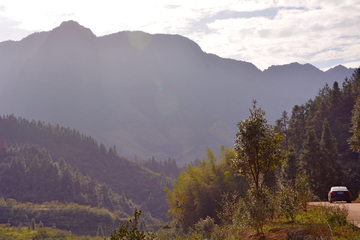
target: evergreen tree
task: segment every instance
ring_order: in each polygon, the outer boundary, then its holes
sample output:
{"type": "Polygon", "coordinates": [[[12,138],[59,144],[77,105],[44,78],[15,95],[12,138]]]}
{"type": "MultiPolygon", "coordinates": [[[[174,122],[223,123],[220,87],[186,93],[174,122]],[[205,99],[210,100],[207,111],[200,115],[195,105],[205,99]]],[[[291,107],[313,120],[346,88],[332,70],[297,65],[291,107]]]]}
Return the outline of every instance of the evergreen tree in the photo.
{"type": "Polygon", "coordinates": [[[284,137],[284,142],[283,140],[281,144],[282,146],[285,150],[288,150],[287,131],[287,128],[289,120],[288,115],[286,111],[283,111],[281,118],[276,120],[274,128],[274,130],[278,132],[284,137]]]}
{"type": "Polygon", "coordinates": [[[36,228],[35,220],[36,219],[32,218],[30,224],[30,230],[35,230],[36,228]]]}
{"type": "Polygon", "coordinates": [[[339,163],[339,153],[338,153],[336,140],[333,136],[330,129],[329,123],[325,117],[323,125],[323,130],[321,139],[320,143],[321,157],[321,165],[322,175],[320,183],[323,186],[322,189],[330,189],[331,186],[338,185],[342,185],[342,169],[339,163]]]}
{"type": "Polygon", "coordinates": [[[285,181],[288,182],[293,186],[295,185],[296,176],[301,173],[301,165],[299,161],[296,156],[295,152],[293,148],[290,148],[288,157],[286,163],[283,167],[283,173],[282,173],[284,182],[285,181]]]}
{"type": "MultiPolygon", "coordinates": [[[[356,102],[353,108],[352,112],[351,123],[352,125],[350,131],[353,135],[348,139],[351,149],[355,152],[360,153],[360,93],[357,97],[356,102]]],[[[355,73],[355,82],[359,83],[358,84],[357,88],[358,86],[357,92],[360,92],[360,68],[358,68],[355,73]]]]}
{"type": "Polygon", "coordinates": [[[100,225],[97,230],[97,237],[104,237],[103,229],[100,225]]]}
{"type": "Polygon", "coordinates": [[[303,143],[305,139],[306,119],[306,109],[305,105],[300,105],[302,106],[295,105],[292,110],[292,115],[289,121],[289,123],[287,133],[287,137],[289,144],[295,151],[297,157],[300,157],[299,156],[301,152],[303,143]]]}
{"type": "Polygon", "coordinates": [[[305,172],[309,177],[309,182],[311,190],[316,194],[319,194],[324,192],[320,185],[321,173],[322,166],[320,161],[321,157],[320,146],[318,141],[316,137],[314,129],[311,129],[307,131],[307,138],[305,142],[303,147],[303,151],[301,156],[301,160],[304,167],[305,172]]]}

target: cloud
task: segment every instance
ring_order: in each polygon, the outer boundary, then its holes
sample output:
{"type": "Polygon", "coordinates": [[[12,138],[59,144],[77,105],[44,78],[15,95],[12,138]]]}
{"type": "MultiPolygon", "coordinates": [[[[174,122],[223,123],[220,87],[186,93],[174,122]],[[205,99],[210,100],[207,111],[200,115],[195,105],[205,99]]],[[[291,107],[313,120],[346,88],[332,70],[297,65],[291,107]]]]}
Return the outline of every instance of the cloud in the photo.
{"type": "Polygon", "coordinates": [[[259,67],[263,69],[270,65],[287,63],[292,61],[303,62],[325,62],[329,58],[346,59],[350,57],[352,59],[359,59],[360,48],[358,43],[360,35],[360,28],[357,26],[360,21],[360,16],[358,13],[360,9],[358,5],[354,6],[345,2],[342,6],[337,2],[326,5],[321,2],[315,4],[295,5],[292,7],[288,5],[280,6],[275,18],[260,17],[240,18],[235,18],[216,20],[207,25],[212,30],[211,34],[203,35],[193,35],[193,39],[199,43],[205,51],[222,53],[221,57],[231,57],[252,62],[259,67]],[[352,32],[353,38],[347,35],[352,32]],[[340,48],[335,51],[336,47],[340,48]]]}

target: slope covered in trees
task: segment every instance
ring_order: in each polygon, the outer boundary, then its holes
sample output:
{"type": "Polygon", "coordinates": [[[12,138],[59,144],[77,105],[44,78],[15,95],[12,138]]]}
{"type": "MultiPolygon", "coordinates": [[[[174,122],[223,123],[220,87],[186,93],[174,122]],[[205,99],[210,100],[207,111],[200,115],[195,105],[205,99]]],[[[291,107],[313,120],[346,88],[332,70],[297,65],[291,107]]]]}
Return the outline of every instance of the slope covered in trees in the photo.
{"type": "Polygon", "coordinates": [[[7,151],[0,154],[0,179],[1,183],[0,190],[0,196],[6,199],[11,198],[23,202],[41,203],[43,202],[58,201],[62,203],[73,202],[83,205],[89,205],[93,207],[103,207],[112,211],[116,211],[124,217],[131,215],[134,210],[136,205],[122,196],[116,194],[104,184],[99,184],[92,173],[90,176],[83,176],[78,170],[76,166],[72,167],[61,158],[57,164],[53,162],[48,151],[44,149],[40,150],[36,145],[30,146],[21,144],[21,146],[16,148],[9,148],[7,151]]]}
{"type": "Polygon", "coordinates": [[[62,204],[56,201],[41,203],[43,204],[22,203],[10,198],[6,200],[0,196],[0,222],[9,224],[12,226],[20,227],[29,226],[32,222],[37,224],[41,222],[44,227],[48,227],[66,230],[69,230],[73,233],[79,235],[88,235],[95,236],[99,226],[103,228],[107,227],[107,236],[109,233],[110,224],[111,226],[117,225],[121,220],[118,215],[113,213],[106,209],[102,208],[95,208],[88,206],[83,206],[73,203],[62,204]]]}
{"type": "Polygon", "coordinates": [[[285,140],[283,144],[284,149],[291,150],[292,155],[309,176],[312,189],[321,199],[326,199],[326,192],[333,185],[347,185],[355,197],[360,189],[360,162],[359,155],[352,151],[349,144],[349,140],[352,135],[350,131],[352,125],[351,120],[352,112],[356,113],[356,106],[354,107],[355,102],[359,95],[360,75],[360,69],[357,69],[350,79],[345,78],[340,88],[338,82],[334,82],[332,87],[326,86],[320,90],[314,100],[310,100],[302,105],[295,105],[292,110],[290,119],[285,111],[281,118],[276,121],[277,129],[285,136],[285,140]]]}
{"type": "Polygon", "coordinates": [[[231,166],[231,159],[235,158],[235,153],[231,148],[221,147],[217,158],[211,148],[207,148],[207,157],[201,160],[198,167],[192,166],[188,164],[186,172],[182,171],[177,181],[174,185],[174,190],[167,189],[167,199],[170,209],[167,215],[172,218],[185,230],[192,226],[201,218],[205,219],[208,216],[216,219],[216,222],[219,222],[217,214],[221,209],[220,203],[222,199],[222,195],[226,193],[232,193],[239,192],[243,193],[248,186],[244,179],[236,176],[235,171],[231,166]]]}
{"type": "MultiPolygon", "coordinates": [[[[166,219],[165,215],[168,208],[166,204],[165,197],[164,186],[171,187],[171,182],[170,178],[142,167],[138,163],[132,162],[125,158],[121,157],[117,154],[115,146],[108,149],[101,142],[100,146],[92,137],[82,135],[76,130],[53,125],[40,122],[30,121],[11,115],[0,117],[0,130],[3,148],[13,146],[16,150],[22,144],[37,145],[41,148],[47,148],[49,156],[56,161],[62,158],[73,167],[77,167],[79,172],[83,175],[94,176],[99,183],[104,183],[116,193],[134,201],[136,203],[148,209],[154,217],[166,219]]],[[[31,162],[27,162],[26,166],[30,167],[31,162]]],[[[60,200],[56,198],[48,200],[60,200]]],[[[29,161],[33,161],[32,157],[29,161]]],[[[64,168],[70,170],[71,168],[64,168]]]]}

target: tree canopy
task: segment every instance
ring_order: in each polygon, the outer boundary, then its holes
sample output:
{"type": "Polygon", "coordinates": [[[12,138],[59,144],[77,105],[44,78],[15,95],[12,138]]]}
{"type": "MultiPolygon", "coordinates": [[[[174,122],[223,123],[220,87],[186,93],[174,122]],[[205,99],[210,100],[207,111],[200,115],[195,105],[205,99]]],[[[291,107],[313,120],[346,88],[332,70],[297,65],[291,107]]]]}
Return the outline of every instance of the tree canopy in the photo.
{"type": "Polygon", "coordinates": [[[279,133],[277,133],[264,117],[265,113],[261,108],[256,108],[256,101],[254,101],[252,110],[250,108],[250,115],[248,119],[245,119],[237,124],[239,130],[236,135],[235,146],[235,157],[232,162],[232,164],[239,174],[247,178],[250,183],[254,185],[255,189],[261,191],[264,187],[268,175],[279,163],[285,159],[286,155],[285,151],[280,148],[280,143],[283,138],[279,133]]]}

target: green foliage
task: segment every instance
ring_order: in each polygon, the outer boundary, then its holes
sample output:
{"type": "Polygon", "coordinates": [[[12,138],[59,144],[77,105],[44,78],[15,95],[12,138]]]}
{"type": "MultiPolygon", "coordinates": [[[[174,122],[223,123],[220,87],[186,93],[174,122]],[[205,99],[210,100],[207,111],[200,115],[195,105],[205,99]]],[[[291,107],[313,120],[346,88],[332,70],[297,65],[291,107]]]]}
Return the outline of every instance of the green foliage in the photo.
{"type": "Polygon", "coordinates": [[[222,224],[227,225],[232,225],[234,215],[236,211],[236,205],[238,198],[240,194],[236,191],[232,193],[227,192],[227,193],[222,192],[224,193],[221,194],[222,199],[220,203],[221,209],[222,210],[217,212],[219,213],[217,215],[220,220],[222,224]]]}
{"type": "Polygon", "coordinates": [[[54,240],[58,239],[61,240],[103,240],[103,238],[94,237],[88,236],[77,236],[73,234],[69,231],[49,228],[47,227],[41,228],[34,230],[28,230],[24,227],[20,228],[8,227],[4,227],[0,225],[0,239],[13,240],[41,240],[45,239],[54,240]]]}
{"type": "Polygon", "coordinates": [[[103,229],[100,225],[97,230],[97,234],[95,234],[99,237],[104,237],[104,234],[103,229]]]}
{"type": "Polygon", "coordinates": [[[247,186],[244,179],[235,176],[234,171],[231,167],[230,162],[233,157],[234,159],[234,151],[230,148],[226,149],[223,145],[219,153],[219,159],[217,159],[211,149],[207,147],[207,158],[202,159],[198,167],[194,167],[189,164],[186,172],[181,172],[179,177],[172,190],[166,189],[167,193],[167,198],[170,208],[168,212],[168,216],[176,220],[183,230],[187,231],[190,227],[202,218],[204,219],[208,216],[218,221],[215,209],[220,209],[221,194],[220,190],[228,192],[243,191],[247,186]]]}
{"type": "Polygon", "coordinates": [[[113,230],[111,234],[111,240],[120,240],[124,239],[133,240],[150,240],[155,238],[155,234],[147,234],[143,231],[138,230],[139,219],[141,214],[141,209],[139,212],[136,208],[134,214],[134,219],[131,219],[126,222],[126,226],[120,223],[120,228],[117,230],[113,230]],[[128,225],[132,224],[131,225],[131,226],[128,225]]]}
{"type": "MultiPolygon", "coordinates": [[[[355,152],[360,153],[360,94],[356,97],[356,102],[352,111],[351,123],[352,125],[349,131],[353,134],[352,135],[348,140],[352,150],[355,152]]],[[[354,80],[358,85],[357,93],[359,93],[360,91],[360,68],[359,68],[355,71],[354,76],[354,80]]]]}
{"type": "Polygon", "coordinates": [[[322,189],[329,189],[335,185],[343,185],[343,172],[341,164],[339,163],[340,157],[337,148],[337,144],[336,140],[332,134],[330,128],[329,123],[325,117],[323,124],[323,128],[322,135],[320,143],[321,159],[320,161],[322,166],[321,171],[322,178],[321,181],[322,189]]]}
{"type": "Polygon", "coordinates": [[[93,207],[105,207],[112,211],[116,211],[124,217],[126,217],[131,214],[136,205],[124,197],[120,196],[114,192],[104,184],[99,184],[93,175],[89,176],[84,176],[78,171],[76,167],[71,167],[62,157],[58,163],[53,162],[48,151],[44,149],[40,149],[36,146],[21,145],[19,148],[10,148],[7,152],[7,156],[0,156],[0,181],[7,184],[0,185],[0,194],[5,198],[12,198],[22,202],[26,202],[41,203],[45,201],[74,202],[83,205],[89,205],[93,207]]]}
{"type": "Polygon", "coordinates": [[[71,230],[73,233],[87,235],[95,235],[98,225],[107,226],[113,225],[119,223],[121,219],[117,214],[113,213],[106,209],[102,208],[93,208],[89,206],[84,206],[73,203],[62,204],[58,202],[46,202],[42,204],[20,203],[12,199],[7,199],[5,202],[4,198],[0,198],[0,218],[3,222],[4,219],[11,219],[10,224],[17,226],[21,223],[28,223],[29,230],[35,230],[36,226],[35,222],[41,222],[38,229],[41,229],[40,225],[43,224],[44,227],[50,227],[62,229],[71,230]]]}
{"type": "Polygon", "coordinates": [[[345,235],[342,239],[359,239],[353,236],[359,236],[359,233],[353,232],[353,228],[352,224],[347,222],[347,218],[349,213],[347,206],[335,205],[319,205],[308,210],[310,211],[300,213],[298,218],[300,222],[305,225],[305,229],[313,235],[318,237],[331,239],[338,235],[345,235]]]}
{"type": "Polygon", "coordinates": [[[263,187],[260,191],[255,188],[250,188],[247,192],[246,197],[240,198],[237,204],[237,210],[234,216],[234,223],[240,230],[244,231],[250,228],[255,230],[260,234],[264,235],[264,227],[267,222],[274,216],[277,209],[277,205],[275,196],[267,189],[263,187]]]}
{"type": "Polygon", "coordinates": [[[281,185],[278,195],[279,195],[279,201],[280,213],[291,219],[292,221],[296,221],[296,216],[300,209],[300,204],[299,193],[293,186],[289,185],[281,185]]]}
{"type": "Polygon", "coordinates": [[[148,159],[148,161],[140,161],[140,164],[145,167],[151,170],[152,171],[159,173],[163,173],[167,176],[171,178],[178,178],[180,174],[181,169],[178,167],[175,159],[168,158],[167,160],[161,161],[160,162],[156,161],[154,157],[150,158],[152,159],[148,159]]]}
{"type": "Polygon", "coordinates": [[[328,190],[330,186],[344,184],[349,188],[351,192],[358,192],[360,189],[360,171],[359,156],[352,151],[356,151],[356,137],[359,126],[359,97],[360,75],[360,71],[358,68],[350,79],[345,78],[341,86],[335,81],[332,88],[326,84],[324,88],[319,90],[318,94],[314,99],[309,101],[302,105],[295,105],[292,110],[292,114],[286,125],[286,121],[283,121],[283,116],[277,122],[277,131],[286,133],[283,146],[286,150],[293,149],[296,161],[301,160],[301,164],[309,177],[311,189],[314,193],[318,194],[320,199],[326,199],[326,192],[324,189],[328,190]]]}
{"type": "Polygon", "coordinates": [[[286,160],[281,166],[281,170],[278,177],[279,177],[279,180],[284,182],[286,183],[290,182],[290,184],[295,185],[295,181],[296,177],[297,176],[303,171],[303,167],[300,162],[298,158],[297,160],[296,154],[293,148],[290,148],[289,153],[289,154],[286,160]]]}
{"type": "MultiPolygon", "coordinates": [[[[13,115],[0,116],[0,138],[5,140],[0,142],[0,156],[5,158],[13,151],[17,151],[18,148],[37,145],[40,149],[44,148],[48,151],[47,155],[56,161],[62,158],[66,161],[67,166],[59,162],[60,174],[58,178],[54,177],[51,189],[43,186],[48,182],[40,180],[35,173],[39,171],[50,176],[58,170],[54,169],[44,169],[41,162],[41,156],[38,156],[40,163],[35,160],[30,172],[35,179],[31,182],[38,186],[37,194],[33,194],[32,200],[23,200],[19,195],[15,198],[21,201],[41,202],[57,200],[65,203],[72,201],[81,204],[88,204],[92,206],[100,205],[107,208],[124,212],[128,215],[132,215],[134,208],[142,204],[149,204],[148,208],[153,216],[166,220],[167,206],[163,187],[171,187],[172,181],[168,176],[157,174],[143,167],[138,163],[130,161],[117,153],[115,146],[107,149],[103,143],[98,144],[92,137],[81,134],[77,130],[49,124],[39,121],[31,121],[21,118],[17,118],[13,115]],[[106,184],[110,191],[103,196],[98,193],[96,184],[88,182],[88,186],[81,183],[81,176],[89,176],[92,171],[97,181],[106,184]],[[122,194],[138,205],[131,206],[130,201],[126,203],[119,198],[111,198],[112,193],[122,194]],[[77,166],[79,179],[75,175],[75,170],[66,169],[69,165],[77,166]],[[51,199],[42,200],[40,196],[51,192],[51,199]],[[147,200],[151,192],[153,201],[147,200]],[[6,154],[1,152],[9,146],[6,154]],[[82,191],[86,189],[86,194],[82,191]]],[[[23,160],[19,157],[19,161],[12,170],[16,172],[21,171],[23,160]]],[[[28,169],[35,156],[29,160],[25,160],[28,169]]],[[[11,194],[12,190],[8,189],[5,197],[15,197],[11,194]]],[[[9,157],[7,164],[12,161],[9,157]]],[[[0,158],[0,165],[4,162],[0,158]]],[[[25,194],[26,198],[32,194],[25,194]]],[[[43,179],[49,176],[42,176],[43,179]]]]}
{"type": "Polygon", "coordinates": [[[270,124],[267,124],[267,120],[264,118],[265,112],[260,108],[256,108],[256,101],[254,101],[253,108],[251,109],[249,118],[238,123],[239,130],[236,135],[235,148],[236,155],[232,162],[234,168],[238,170],[238,173],[246,178],[254,187],[257,193],[261,193],[265,186],[266,180],[270,172],[274,170],[279,163],[285,160],[285,152],[280,147],[280,143],[283,137],[276,132],[270,124]]]}
{"type": "Polygon", "coordinates": [[[310,189],[309,183],[308,176],[304,174],[299,174],[296,176],[295,185],[295,189],[297,193],[297,197],[299,201],[300,207],[301,210],[306,212],[307,210],[308,204],[314,197],[314,196],[310,189]]]}
{"type": "Polygon", "coordinates": [[[201,218],[195,225],[195,230],[201,234],[204,239],[209,239],[211,236],[214,229],[216,225],[215,224],[215,220],[212,218],[208,216],[204,219],[201,218]]]}
{"type": "Polygon", "coordinates": [[[36,229],[36,225],[35,220],[36,219],[32,218],[30,224],[30,230],[35,230],[36,229]]]}

